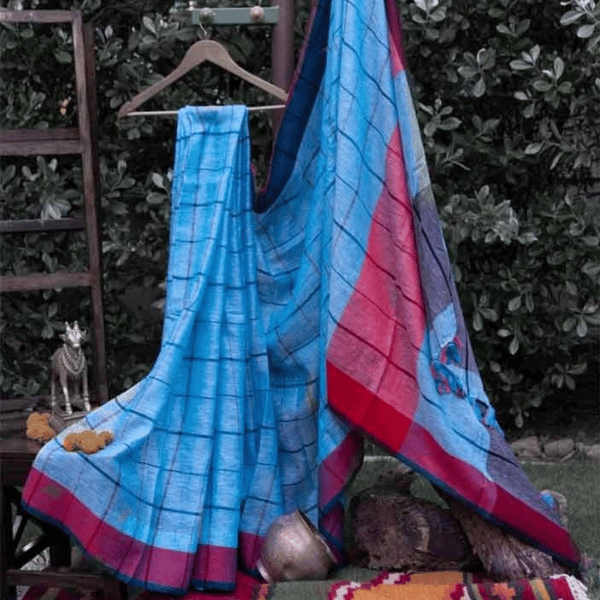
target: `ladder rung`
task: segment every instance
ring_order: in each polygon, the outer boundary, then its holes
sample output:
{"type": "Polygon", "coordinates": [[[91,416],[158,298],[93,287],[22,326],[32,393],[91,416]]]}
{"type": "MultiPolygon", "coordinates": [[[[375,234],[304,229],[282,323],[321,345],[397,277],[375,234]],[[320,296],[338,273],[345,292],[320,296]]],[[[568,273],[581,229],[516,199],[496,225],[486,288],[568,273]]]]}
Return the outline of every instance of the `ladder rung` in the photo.
{"type": "Polygon", "coordinates": [[[79,16],[76,11],[58,10],[0,10],[0,22],[5,21],[9,22],[30,23],[65,23],[74,22],[79,16]]]}
{"type": "Polygon", "coordinates": [[[10,585],[36,586],[59,587],[57,588],[70,587],[82,587],[94,589],[103,589],[104,577],[101,572],[96,572],[44,571],[40,571],[9,569],[7,571],[7,579],[10,585]]]}
{"type": "Polygon", "coordinates": [[[54,128],[52,129],[16,129],[0,131],[0,155],[31,155],[60,154],[75,154],[83,152],[78,129],[74,128],[54,128]]]}
{"type": "Polygon", "coordinates": [[[42,220],[43,219],[17,220],[6,220],[0,221],[0,234],[11,233],[21,233],[47,231],[74,230],[81,230],[85,228],[84,218],[78,217],[73,218],[66,218],[42,220]]]}
{"type": "Polygon", "coordinates": [[[0,276],[0,293],[9,292],[22,292],[46,289],[77,287],[90,287],[92,284],[92,278],[90,272],[58,272],[49,274],[33,274],[17,276],[0,276]]]}

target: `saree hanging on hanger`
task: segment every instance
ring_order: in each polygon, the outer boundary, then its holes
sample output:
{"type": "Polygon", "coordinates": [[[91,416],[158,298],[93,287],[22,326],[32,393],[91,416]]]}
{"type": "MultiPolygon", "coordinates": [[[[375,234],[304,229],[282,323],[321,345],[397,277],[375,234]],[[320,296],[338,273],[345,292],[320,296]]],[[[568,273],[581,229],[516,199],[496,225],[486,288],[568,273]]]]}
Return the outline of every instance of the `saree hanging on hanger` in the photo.
{"type": "Polygon", "coordinates": [[[318,0],[292,93],[281,125],[265,190],[253,199],[246,108],[183,108],[178,120],[167,296],[162,348],[152,372],[136,386],[90,414],[79,427],[113,430],[114,443],[93,456],[67,452],[61,447],[65,432],[45,446],[37,457],[23,493],[26,508],[60,526],[121,579],[153,590],[181,593],[190,588],[232,589],[238,565],[253,573],[266,529],[277,515],[300,508],[313,520],[340,558],[343,550],[343,492],[361,463],[361,432],[371,435],[396,456],[483,515],[574,567],[580,555],[569,535],[529,481],[508,447],[483,389],[464,324],[436,212],[405,70],[394,1],[318,0]]]}

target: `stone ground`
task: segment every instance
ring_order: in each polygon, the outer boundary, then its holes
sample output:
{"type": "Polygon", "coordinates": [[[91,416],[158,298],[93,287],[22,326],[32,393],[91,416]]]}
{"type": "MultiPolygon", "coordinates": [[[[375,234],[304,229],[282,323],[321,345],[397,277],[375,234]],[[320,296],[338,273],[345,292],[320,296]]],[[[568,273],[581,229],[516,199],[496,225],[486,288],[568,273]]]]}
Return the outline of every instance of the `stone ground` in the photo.
{"type": "Polygon", "coordinates": [[[529,435],[511,442],[511,446],[517,458],[523,461],[545,461],[547,462],[558,461],[562,462],[577,457],[583,457],[600,462],[600,443],[588,443],[575,441],[574,437],[568,436],[564,436],[557,439],[549,438],[545,436],[529,435]]]}
{"type": "Polygon", "coordinates": [[[600,461],[600,397],[596,385],[590,390],[564,396],[564,404],[550,414],[542,407],[532,414],[522,429],[506,426],[505,433],[517,457],[524,460],[561,461],[576,457],[586,457],[590,459],[600,461]]]}

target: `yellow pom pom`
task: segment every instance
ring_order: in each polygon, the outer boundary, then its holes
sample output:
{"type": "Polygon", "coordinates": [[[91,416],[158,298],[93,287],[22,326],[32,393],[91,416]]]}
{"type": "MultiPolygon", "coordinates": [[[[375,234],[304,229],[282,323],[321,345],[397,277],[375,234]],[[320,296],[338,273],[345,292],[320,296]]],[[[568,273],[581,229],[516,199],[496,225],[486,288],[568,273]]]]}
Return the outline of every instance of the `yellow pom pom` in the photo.
{"type": "Polygon", "coordinates": [[[102,447],[106,447],[108,445],[113,441],[114,437],[111,431],[106,430],[98,433],[98,438],[102,446],[102,447]]]}
{"type": "Polygon", "coordinates": [[[41,414],[36,412],[33,412],[28,418],[26,423],[26,427],[29,428],[44,423],[44,420],[41,414]]]}
{"type": "Polygon", "coordinates": [[[98,443],[95,432],[89,430],[79,432],[78,437],[78,447],[84,452],[89,454],[96,451],[98,447],[98,443]]]}
{"type": "Polygon", "coordinates": [[[52,439],[56,436],[56,432],[49,425],[45,424],[39,428],[39,436],[38,438],[40,442],[45,443],[52,439]]]}
{"type": "Polygon", "coordinates": [[[30,439],[38,441],[42,443],[46,443],[55,437],[56,433],[48,424],[42,421],[41,422],[34,419],[33,422],[29,422],[29,424],[26,430],[26,436],[30,439]]]}
{"type": "Polygon", "coordinates": [[[70,452],[74,451],[78,449],[78,433],[70,433],[66,435],[63,441],[63,446],[65,450],[70,452]]]}

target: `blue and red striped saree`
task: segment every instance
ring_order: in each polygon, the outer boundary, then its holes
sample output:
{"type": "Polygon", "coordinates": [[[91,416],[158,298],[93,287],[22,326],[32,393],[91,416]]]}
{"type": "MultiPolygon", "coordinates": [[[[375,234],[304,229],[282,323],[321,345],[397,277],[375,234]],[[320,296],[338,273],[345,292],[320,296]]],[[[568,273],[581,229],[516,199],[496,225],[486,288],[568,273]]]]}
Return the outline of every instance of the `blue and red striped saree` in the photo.
{"type": "Polygon", "coordinates": [[[318,0],[275,148],[267,187],[255,197],[250,165],[246,107],[184,108],[178,118],[166,307],[162,347],[152,372],[134,387],[90,414],[78,427],[114,432],[114,443],[96,454],[67,453],[61,446],[63,433],[40,450],[23,493],[26,508],[70,533],[84,549],[124,580],[158,591],[182,593],[188,589],[232,589],[239,566],[252,573],[268,526],[278,515],[300,508],[315,522],[340,557],[343,551],[343,492],[361,464],[362,432],[374,437],[393,454],[484,515],[570,565],[578,564],[578,549],[527,478],[506,443],[482,386],[463,320],[436,211],[401,48],[399,23],[393,0],[318,0]]]}

